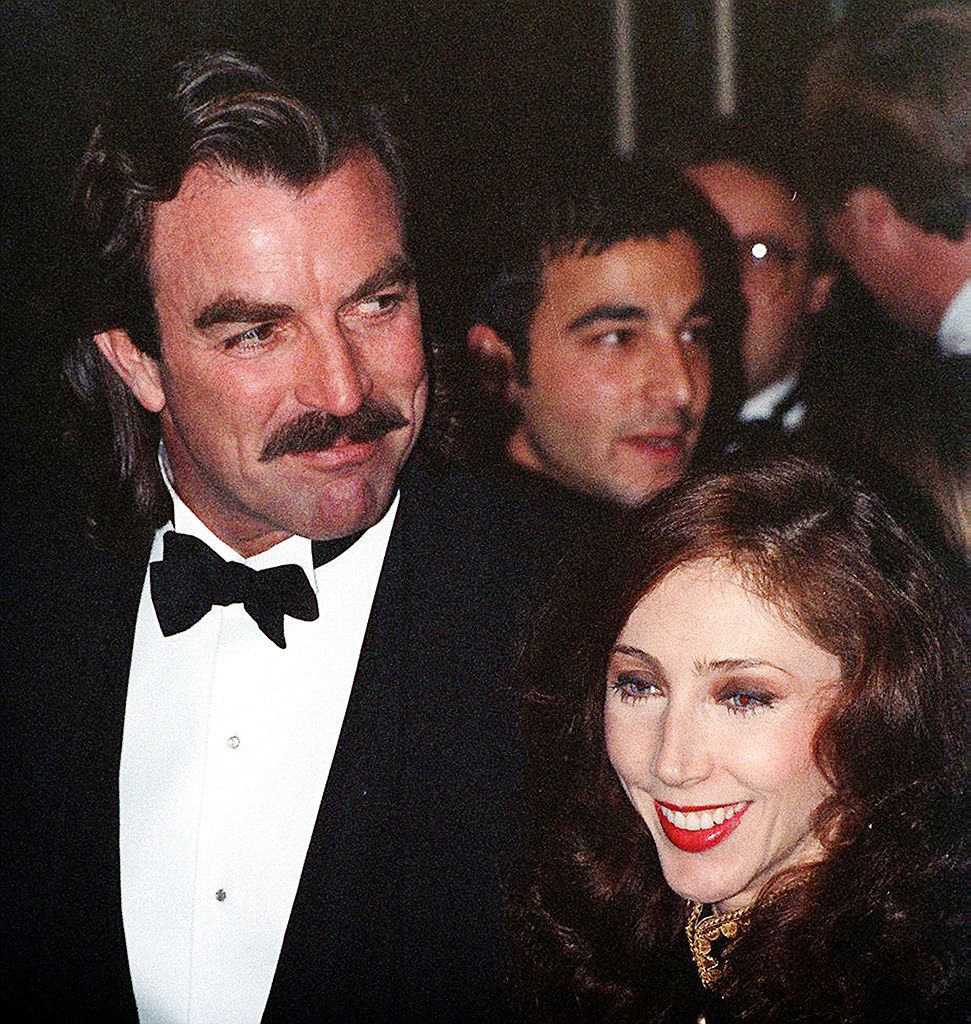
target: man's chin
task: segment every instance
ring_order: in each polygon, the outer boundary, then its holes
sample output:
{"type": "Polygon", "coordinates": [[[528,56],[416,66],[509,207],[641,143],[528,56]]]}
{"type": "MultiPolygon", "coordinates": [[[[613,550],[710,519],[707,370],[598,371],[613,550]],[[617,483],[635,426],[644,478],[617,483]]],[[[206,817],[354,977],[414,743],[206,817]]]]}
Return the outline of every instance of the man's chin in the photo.
{"type": "Polygon", "coordinates": [[[354,477],[329,482],[326,493],[316,496],[303,514],[298,514],[293,532],[313,540],[328,540],[337,539],[368,528],[380,520],[391,504],[395,491],[395,479],[392,475],[389,480],[354,477]]]}

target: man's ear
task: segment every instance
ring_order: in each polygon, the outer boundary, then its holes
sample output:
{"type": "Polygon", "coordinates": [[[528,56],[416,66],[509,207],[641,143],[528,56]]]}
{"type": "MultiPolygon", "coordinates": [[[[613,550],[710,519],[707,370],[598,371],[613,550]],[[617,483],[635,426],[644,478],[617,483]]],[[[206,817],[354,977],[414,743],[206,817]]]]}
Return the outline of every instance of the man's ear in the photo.
{"type": "Polygon", "coordinates": [[[825,270],[811,276],[809,284],[806,305],[807,311],[812,314],[819,314],[827,305],[832,288],[836,280],[837,274],[832,270],[825,270]]]}
{"type": "Polygon", "coordinates": [[[476,323],[467,332],[467,346],[480,366],[479,384],[487,394],[501,397],[511,404],[515,404],[520,387],[517,381],[515,371],[515,357],[511,349],[502,339],[494,329],[483,323],[476,323]]]}
{"type": "Polygon", "coordinates": [[[142,406],[150,412],[159,414],[165,405],[165,400],[158,363],[155,359],[140,350],[132,341],[127,331],[121,328],[114,328],[94,335],[94,340],[103,355],[129,388],[142,406]]]}

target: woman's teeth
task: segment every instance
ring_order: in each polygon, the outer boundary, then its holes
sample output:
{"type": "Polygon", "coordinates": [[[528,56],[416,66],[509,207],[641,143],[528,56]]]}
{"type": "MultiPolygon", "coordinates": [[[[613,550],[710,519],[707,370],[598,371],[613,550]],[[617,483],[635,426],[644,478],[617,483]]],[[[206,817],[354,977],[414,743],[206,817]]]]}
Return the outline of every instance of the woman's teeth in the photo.
{"type": "Polygon", "coordinates": [[[698,831],[711,828],[731,818],[746,806],[746,801],[700,811],[685,812],[673,810],[663,805],[658,805],[661,813],[666,819],[678,828],[688,831],[698,831]]]}

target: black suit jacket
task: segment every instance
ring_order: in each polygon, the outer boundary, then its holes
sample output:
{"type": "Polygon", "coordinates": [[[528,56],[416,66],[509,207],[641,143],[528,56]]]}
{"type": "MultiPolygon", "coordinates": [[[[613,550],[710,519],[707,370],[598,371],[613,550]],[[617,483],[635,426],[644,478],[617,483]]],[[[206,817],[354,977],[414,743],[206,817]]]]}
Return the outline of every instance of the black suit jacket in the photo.
{"type": "MultiPolygon", "coordinates": [[[[264,1017],[264,1022],[341,1021],[501,1021],[507,1016],[499,982],[503,949],[499,899],[500,879],[514,848],[510,819],[519,760],[514,697],[506,682],[514,637],[549,563],[565,543],[573,527],[539,520],[538,511],[513,507],[462,472],[440,477],[418,470],[408,474],[373,606],[352,693],[264,1017]]],[[[17,533],[7,570],[7,661],[2,772],[7,788],[2,923],[4,954],[3,1005],[16,1011],[17,1020],[135,1021],[120,907],[118,776],[127,681],[137,608],[148,552],[124,559],[76,542],[62,524],[54,537],[44,528],[17,533]]]]}

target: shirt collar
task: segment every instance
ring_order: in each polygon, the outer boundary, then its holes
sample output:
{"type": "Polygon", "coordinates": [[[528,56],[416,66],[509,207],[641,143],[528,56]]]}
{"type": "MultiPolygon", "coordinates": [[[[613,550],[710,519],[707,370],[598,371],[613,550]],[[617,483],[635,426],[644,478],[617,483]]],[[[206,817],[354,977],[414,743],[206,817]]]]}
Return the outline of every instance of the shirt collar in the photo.
{"type": "Polygon", "coordinates": [[[748,399],[741,408],[738,415],[739,421],[744,423],[760,420],[769,419],[777,407],[791,394],[798,380],[798,373],[794,373],[769,385],[748,399]]]}
{"type": "MultiPolygon", "coordinates": [[[[171,469],[164,447],[160,442],[158,458],[163,480],[173,502],[173,519],[162,531],[171,529],[199,538],[224,560],[243,563],[256,570],[260,570],[287,564],[295,564],[304,570],[316,594],[318,592],[317,571],[314,567],[311,540],[295,535],[291,536],[260,553],[246,558],[214,534],[183,501],[174,489],[171,477],[171,469]]],[[[375,526],[382,524],[389,518],[393,522],[400,496],[400,491],[395,497],[389,508],[375,526]]],[[[330,565],[336,564],[340,559],[339,555],[330,565]]],[[[363,533],[365,538],[373,527],[363,533]]],[[[388,531],[378,530],[382,535],[388,531]]]]}
{"type": "Polygon", "coordinates": [[[958,291],[949,305],[938,329],[937,336],[941,350],[948,355],[971,356],[971,278],[969,278],[958,291]]]}

